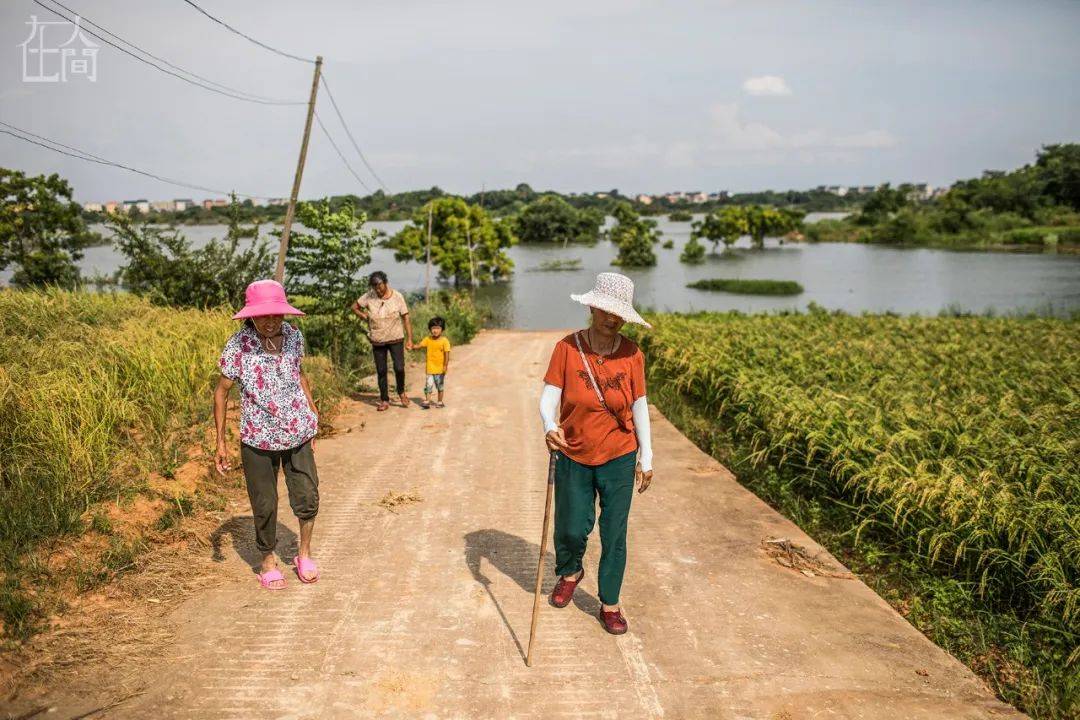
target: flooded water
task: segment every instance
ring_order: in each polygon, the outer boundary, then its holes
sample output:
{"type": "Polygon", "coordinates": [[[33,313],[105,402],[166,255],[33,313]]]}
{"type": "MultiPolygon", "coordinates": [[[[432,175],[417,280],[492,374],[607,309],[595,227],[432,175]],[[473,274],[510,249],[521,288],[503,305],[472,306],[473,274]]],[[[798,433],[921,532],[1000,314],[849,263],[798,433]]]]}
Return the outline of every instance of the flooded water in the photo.
{"type": "MultiPolygon", "coordinates": [[[[944,310],[1005,313],[1024,312],[1064,315],[1080,311],[1080,255],[945,251],[932,249],[904,249],[851,244],[783,244],[774,239],[767,240],[765,249],[752,249],[745,238],[730,250],[708,255],[702,265],[689,266],[679,262],[678,256],[690,233],[690,223],[674,223],[663,217],[658,221],[665,238],[675,241],[672,249],[655,248],[658,260],[656,267],[623,271],[635,281],[637,306],[665,311],[738,310],[749,312],[806,308],[811,301],[831,310],[935,314],[944,310]],[[687,289],[687,283],[712,277],[795,280],[806,289],[801,295],[788,297],[758,297],[687,289]]],[[[582,323],[584,311],[567,296],[590,289],[597,272],[613,270],[614,246],[607,241],[590,246],[517,246],[508,251],[516,266],[511,281],[478,289],[478,297],[492,308],[495,325],[525,329],[564,328],[582,323]],[[568,259],[582,260],[579,270],[550,272],[537,270],[545,262],[568,259]]],[[[386,270],[394,287],[405,290],[423,290],[425,270],[423,263],[396,263],[390,250],[375,248],[369,270],[386,270]]],[[[107,247],[89,248],[81,265],[85,274],[112,274],[121,261],[114,249],[107,247]]],[[[199,245],[224,233],[223,226],[183,227],[184,234],[199,245]]],[[[394,235],[404,222],[372,222],[368,225],[394,235]]],[[[808,222],[821,218],[821,214],[808,216],[808,222]]]]}

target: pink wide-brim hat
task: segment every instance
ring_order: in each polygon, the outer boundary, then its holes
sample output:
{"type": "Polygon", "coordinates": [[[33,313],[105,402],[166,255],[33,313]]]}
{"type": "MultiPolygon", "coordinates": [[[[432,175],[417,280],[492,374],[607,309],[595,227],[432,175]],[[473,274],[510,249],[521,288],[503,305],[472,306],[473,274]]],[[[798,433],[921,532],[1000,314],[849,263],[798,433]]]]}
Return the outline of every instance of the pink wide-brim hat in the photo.
{"type": "Polygon", "coordinates": [[[259,280],[248,285],[245,292],[245,306],[233,316],[233,319],[243,319],[271,315],[287,315],[302,316],[306,314],[295,308],[288,303],[283,285],[273,280],[259,280]]]}

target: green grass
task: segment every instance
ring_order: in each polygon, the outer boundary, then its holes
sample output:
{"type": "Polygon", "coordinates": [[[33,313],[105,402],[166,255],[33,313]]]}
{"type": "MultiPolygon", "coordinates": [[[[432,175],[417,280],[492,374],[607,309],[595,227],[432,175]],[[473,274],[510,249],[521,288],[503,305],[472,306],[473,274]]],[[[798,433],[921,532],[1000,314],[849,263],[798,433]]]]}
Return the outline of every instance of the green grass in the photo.
{"type": "Polygon", "coordinates": [[[149,460],[148,448],[164,448],[168,434],[204,418],[219,351],[236,324],[223,312],[179,311],[156,307],[127,295],[0,291],[0,333],[7,339],[0,347],[0,414],[7,420],[0,424],[0,455],[4,456],[3,481],[6,492],[0,506],[0,553],[8,565],[37,540],[81,529],[80,517],[91,504],[122,489],[124,464],[149,460]]]}
{"type": "Polygon", "coordinates": [[[698,280],[687,285],[688,288],[703,290],[726,292],[740,294],[763,295],[784,296],[801,294],[805,289],[798,283],[793,281],[779,280],[749,279],[730,279],[714,278],[698,280]]]}
{"type": "Polygon", "coordinates": [[[557,259],[546,261],[533,268],[534,271],[545,272],[570,271],[582,269],[582,260],[579,258],[568,258],[566,259],[557,259]]]}
{"type": "Polygon", "coordinates": [[[806,315],[747,316],[738,314],[650,315],[655,330],[638,335],[649,362],[650,396],[693,441],[733,468],[739,480],[788,515],[838,555],[930,637],[978,671],[1004,697],[1039,718],[1073,718],[1080,707],[1080,652],[1075,628],[1080,620],[1080,436],[1080,321],[1030,318],[849,316],[816,312],[806,315]]]}

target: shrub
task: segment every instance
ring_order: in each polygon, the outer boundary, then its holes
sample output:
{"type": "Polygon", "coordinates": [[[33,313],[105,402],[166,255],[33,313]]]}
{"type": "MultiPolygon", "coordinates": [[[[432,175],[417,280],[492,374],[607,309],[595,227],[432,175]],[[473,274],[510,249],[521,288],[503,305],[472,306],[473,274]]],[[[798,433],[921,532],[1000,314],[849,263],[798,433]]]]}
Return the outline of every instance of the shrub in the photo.
{"type": "Polygon", "coordinates": [[[147,224],[137,224],[127,216],[111,215],[108,224],[115,233],[114,244],[128,262],[118,270],[116,279],[124,288],[157,304],[177,307],[206,309],[225,305],[235,308],[242,307],[245,289],[250,282],[271,276],[274,260],[266,241],[257,241],[257,226],[244,227],[239,218],[239,209],[234,196],[226,237],[222,241],[214,240],[198,250],[175,228],[162,228],[147,224]],[[241,243],[251,241],[248,247],[241,249],[241,243]]]}
{"type": "Polygon", "coordinates": [[[487,315],[474,301],[468,293],[454,293],[446,291],[441,291],[432,294],[430,302],[424,302],[421,295],[412,295],[409,302],[410,314],[414,329],[414,338],[417,342],[427,334],[427,322],[434,316],[440,316],[446,320],[446,334],[453,346],[470,342],[482,328],[487,315]]]}

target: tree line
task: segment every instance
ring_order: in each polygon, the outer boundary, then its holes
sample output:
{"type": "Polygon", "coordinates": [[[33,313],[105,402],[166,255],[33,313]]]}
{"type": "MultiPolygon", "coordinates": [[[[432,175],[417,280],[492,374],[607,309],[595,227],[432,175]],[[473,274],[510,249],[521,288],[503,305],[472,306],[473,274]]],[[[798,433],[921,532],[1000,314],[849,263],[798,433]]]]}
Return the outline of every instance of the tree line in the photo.
{"type": "Polygon", "coordinates": [[[1035,162],[1012,171],[985,171],[981,177],[958,181],[943,195],[929,202],[921,202],[915,198],[912,186],[885,184],[868,197],[859,212],[842,221],[823,221],[807,227],[807,238],[812,241],[845,241],[907,246],[935,246],[976,247],[1022,245],[1054,246],[1059,245],[1080,245],[1080,143],[1047,145],[1037,152],[1035,162]]]}

